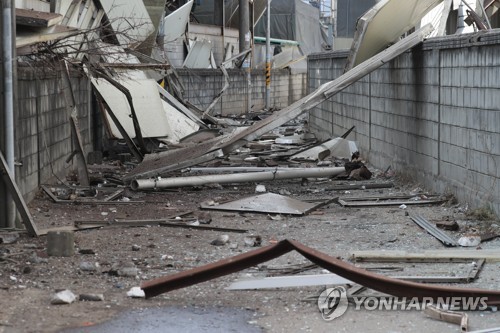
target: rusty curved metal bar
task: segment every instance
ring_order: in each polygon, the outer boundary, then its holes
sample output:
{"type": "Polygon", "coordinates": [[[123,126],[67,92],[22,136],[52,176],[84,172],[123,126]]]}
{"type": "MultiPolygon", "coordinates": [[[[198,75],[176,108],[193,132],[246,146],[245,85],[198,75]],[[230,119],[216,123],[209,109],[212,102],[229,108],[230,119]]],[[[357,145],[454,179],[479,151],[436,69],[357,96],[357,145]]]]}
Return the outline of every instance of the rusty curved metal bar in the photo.
{"type": "Polygon", "coordinates": [[[239,271],[273,259],[295,250],[314,263],[331,272],[369,288],[398,297],[406,297],[431,298],[436,299],[442,297],[488,297],[487,305],[500,304],[500,291],[471,288],[464,288],[430,285],[391,278],[370,272],[308,247],[296,241],[290,240],[283,240],[276,244],[268,246],[186,271],[144,282],[141,286],[148,298],[170,291],[186,287],[239,271]]]}

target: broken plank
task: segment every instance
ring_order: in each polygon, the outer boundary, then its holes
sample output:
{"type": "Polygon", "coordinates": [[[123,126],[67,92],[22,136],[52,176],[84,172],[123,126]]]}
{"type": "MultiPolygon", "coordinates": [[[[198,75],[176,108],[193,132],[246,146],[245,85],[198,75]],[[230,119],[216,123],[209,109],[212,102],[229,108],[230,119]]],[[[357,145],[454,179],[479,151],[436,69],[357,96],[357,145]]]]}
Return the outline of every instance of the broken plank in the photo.
{"type": "Polygon", "coordinates": [[[63,227],[58,227],[43,229],[39,230],[39,236],[47,235],[49,233],[47,232],[58,231],[76,231],[93,229],[100,228],[100,226],[84,226],[80,227],[72,226],[61,226],[63,227]]]}
{"type": "Polygon", "coordinates": [[[38,230],[28,208],[20,191],[15,182],[15,179],[11,172],[3,155],[0,150],[0,173],[5,184],[11,196],[14,201],[19,212],[22,218],[24,224],[29,234],[36,237],[40,235],[38,230]]]}
{"type": "MultiPolygon", "coordinates": [[[[278,276],[252,279],[247,279],[233,282],[230,286],[224,289],[231,290],[265,289],[272,288],[282,288],[308,286],[331,285],[354,284],[351,280],[346,279],[336,274],[319,274],[315,275],[278,276]]],[[[390,276],[391,278],[423,283],[460,283],[469,282],[468,276],[390,276]]]]}
{"type": "Polygon", "coordinates": [[[169,222],[169,220],[161,219],[156,220],[131,220],[109,221],[74,221],[75,227],[81,228],[94,227],[138,227],[152,225],[157,225],[167,227],[179,228],[192,229],[205,230],[226,232],[243,233],[249,232],[245,229],[226,228],[222,227],[218,227],[203,225],[192,225],[185,223],[181,223],[169,222]]]}
{"type": "Polygon", "coordinates": [[[376,189],[391,188],[395,185],[394,184],[390,182],[388,183],[381,183],[359,184],[355,184],[337,185],[324,189],[327,191],[338,191],[345,190],[376,189]]]}
{"type": "Polygon", "coordinates": [[[124,189],[119,189],[110,195],[106,197],[105,197],[103,201],[111,201],[116,199],[121,196],[124,191],[124,189]]]}
{"type": "Polygon", "coordinates": [[[424,310],[423,310],[425,314],[434,319],[441,320],[447,322],[456,324],[461,326],[461,332],[468,332],[468,318],[467,313],[441,309],[431,304],[426,306],[424,310]]]}
{"type": "Polygon", "coordinates": [[[316,275],[300,275],[290,276],[268,277],[257,279],[253,279],[236,281],[226,288],[224,289],[231,290],[263,289],[274,288],[284,288],[291,287],[312,286],[336,285],[349,284],[353,284],[353,282],[338,275],[334,274],[318,274],[316,275]]]}
{"type": "Polygon", "coordinates": [[[245,233],[249,231],[245,229],[226,228],[222,227],[217,227],[202,225],[192,225],[180,223],[163,222],[165,223],[160,223],[160,226],[167,227],[180,228],[193,229],[202,230],[219,231],[224,232],[245,233]]]}
{"type": "Polygon", "coordinates": [[[403,200],[405,201],[397,200],[394,201],[388,200],[363,201],[358,199],[354,200],[347,200],[344,198],[339,198],[338,202],[344,207],[385,207],[389,206],[412,205],[418,205],[437,204],[441,203],[445,201],[445,199],[425,200],[403,200]]]}
{"type": "Polygon", "coordinates": [[[350,256],[352,260],[359,262],[440,262],[451,262],[468,260],[466,261],[483,259],[487,262],[500,262],[500,250],[497,249],[493,250],[464,250],[453,250],[427,250],[420,252],[411,252],[395,250],[379,250],[357,251],[352,252],[350,256]]]}
{"type": "Polygon", "coordinates": [[[421,216],[410,216],[411,220],[412,220],[419,226],[424,229],[428,233],[437,239],[446,246],[450,246],[454,247],[459,246],[458,242],[453,239],[447,234],[443,231],[439,229],[434,225],[430,223],[424,218],[421,216]]]}
{"type": "Polygon", "coordinates": [[[40,27],[50,27],[59,23],[63,21],[63,16],[59,14],[26,9],[16,8],[15,12],[16,18],[16,24],[25,26],[40,27]]]}

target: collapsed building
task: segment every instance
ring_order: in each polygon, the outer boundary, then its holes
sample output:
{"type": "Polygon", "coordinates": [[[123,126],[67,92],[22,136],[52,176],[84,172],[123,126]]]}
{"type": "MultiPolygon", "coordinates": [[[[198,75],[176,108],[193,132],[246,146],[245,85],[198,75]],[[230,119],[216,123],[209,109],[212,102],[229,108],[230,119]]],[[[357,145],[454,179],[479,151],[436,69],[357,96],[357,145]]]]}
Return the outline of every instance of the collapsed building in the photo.
{"type": "MultiPolygon", "coordinates": [[[[3,44],[3,76],[12,78],[2,82],[5,111],[0,126],[7,129],[0,141],[2,151],[1,226],[7,228],[25,227],[32,236],[48,234],[51,230],[39,230],[25,203],[33,200],[45,184],[74,186],[74,194],[43,187],[44,192],[55,202],[78,201],[77,192],[95,195],[96,184],[114,184],[113,189],[143,191],[209,185],[342,176],[346,179],[365,180],[372,176],[358,154],[378,168],[412,177],[436,192],[448,192],[476,207],[487,205],[498,214],[500,205],[497,163],[499,159],[498,60],[498,1],[362,1],[363,10],[351,8],[353,1],[333,1],[330,17],[320,23],[321,4],[273,0],[269,20],[272,32],[268,38],[266,1],[156,1],[126,0],[20,1],[11,11],[11,22],[3,23],[3,34],[12,26],[10,47],[15,49],[15,62],[8,57],[8,44],[3,44]],[[94,177],[91,166],[102,164],[103,156],[125,165],[125,174],[94,177]],[[307,161],[314,166],[282,168],[281,161],[307,161]],[[243,172],[227,162],[246,162],[243,172]],[[184,176],[182,172],[211,173],[203,176],[184,176]],[[231,174],[218,175],[226,165],[231,174]],[[196,169],[208,163],[215,168],[196,169]]],[[[274,214],[304,215],[330,202],[298,202],[279,194],[216,205],[216,209],[274,214]],[[270,202],[280,202],[278,211],[264,206],[270,202]]],[[[387,292],[395,285],[402,289],[412,286],[428,297],[460,291],[383,280],[357,272],[343,276],[387,292]]],[[[329,257],[311,255],[301,244],[285,241],[267,249],[275,254],[295,249],[341,275],[350,270],[329,257]]],[[[152,281],[143,284],[147,297],[194,283],[183,280],[193,272],[152,281]]],[[[248,266],[213,271],[211,266],[195,271],[201,282],[248,266]]],[[[419,217],[411,218],[447,246],[459,246],[419,217]]],[[[346,197],[338,201],[344,208],[375,204],[346,197]]],[[[70,226],[72,230],[109,226],[110,222],[85,222],[70,226]]],[[[463,295],[489,295],[495,305],[498,295],[487,291],[464,290],[463,295]]],[[[418,204],[439,204],[443,198],[417,197],[418,204]]],[[[395,201],[401,206],[412,205],[413,195],[395,201]]],[[[113,192],[95,203],[100,205],[117,197],[113,192]]],[[[209,211],[215,205],[206,203],[200,206],[209,211]]],[[[132,225],[159,222],[127,221],[132,225]]],[[[408,295],[399,288],[394,295],[408,295]]]]}

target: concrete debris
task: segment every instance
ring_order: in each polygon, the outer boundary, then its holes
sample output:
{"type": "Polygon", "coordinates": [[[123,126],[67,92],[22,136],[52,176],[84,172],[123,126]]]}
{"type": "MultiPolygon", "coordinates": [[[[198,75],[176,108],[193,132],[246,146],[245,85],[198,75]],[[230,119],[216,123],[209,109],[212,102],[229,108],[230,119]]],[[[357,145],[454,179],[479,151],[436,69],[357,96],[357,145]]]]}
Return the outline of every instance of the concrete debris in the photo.
{"type": "Polygon", "coordinates": [[[76,299],[76,295],[74,294],[69,290],[64,290],[59,292],[58,292],[52,296],[51,300],[51,304],[58,305],[66,304],[70,304],[74,302],[76,299]]]}
{"type": "Polygon", "coordinates": [[[47,234],[47,253],[49,256],[64,257],[74,256],[74,233],[71,231],[52,231],[47,234]]]}
{"type": "Polygon", "coordinates": [[[133,287],[127,292],[127,296],[133,298],[145,298],[145,292],[139,287],[133,287]]]}
{"type": "Polygon", "coordinates": [[[228,243],[229,241],[229,236],[227,235],[221,235],[218,237],[209,244],[217,246],[222,246],[228,243]]]}
{"type": "Polygon", "coordinates": [[[257,235],[258,236],[247,236],[244,238],[244,242],[246,246],[253,247],[261,246],[262,244],[262,237],[257,235]]]}
{"type": "Polygon", "coordinates": [[[266,188],[265,185],[260,185],[262,184],[258,185],[257,185],[255,189],[255,193],[264,193],[266,192],[266,188]]]}
{"type": "Polygon", "coordinates": [[[210,224],[212,221],[212,217],[210,213],[208,212],[199,212],[197,216],[197,221],[201,224],[210,224]]]}
{"type": "Polygon", "coordinates": [[[96,272],[99,267],[99,264],[97,263],[93,263],[85,261],[84,261],[80,263],[79,268],[81,271],[88,272],[96,272]]]}
{"type": "Polygon", "coordinates": [[[19,237],[19,233],[8,233],[4,234],[0,234],[0,244],[11,244],[16,243],[20,236],[19,237]]]}
{"type": "Polygon", "coordinates": [[[136,244],[134,244],[133,246],[132,244],[131,250],[134,251],[139,251],[141,250],[141,246],[140,246],[136,244]]]}
{"type": "Polygon", "coordinates": [[[139,271],[139,269],[135,267],[123,267],[117,270],[117,272],[118,276],[131,277],[135,277],[138,275],[139,271]]]}
{"type": "Polygon", "coordinates": [[[458,243],[460,246],[467,247],[474,247],[478,246],[481,242],[481,237],[478,235],[465,235],[467,236],[463,236],[458,239],[458,243]]]}

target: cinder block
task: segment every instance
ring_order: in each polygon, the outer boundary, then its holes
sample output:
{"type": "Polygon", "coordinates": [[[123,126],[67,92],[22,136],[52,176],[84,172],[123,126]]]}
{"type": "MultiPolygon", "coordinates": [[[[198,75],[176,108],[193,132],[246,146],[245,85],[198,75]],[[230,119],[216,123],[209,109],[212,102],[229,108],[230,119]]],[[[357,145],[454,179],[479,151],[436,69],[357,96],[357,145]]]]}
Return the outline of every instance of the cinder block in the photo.
{"type": "Polygon", "coordinates": [[[71,231],[50,231],[47,235],[47,253],[49,256],[64,257],[68,257],[74,255],[74,233],[71,231]]]}

